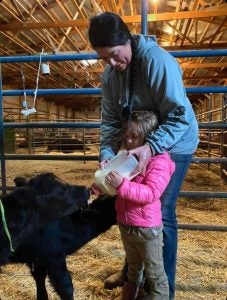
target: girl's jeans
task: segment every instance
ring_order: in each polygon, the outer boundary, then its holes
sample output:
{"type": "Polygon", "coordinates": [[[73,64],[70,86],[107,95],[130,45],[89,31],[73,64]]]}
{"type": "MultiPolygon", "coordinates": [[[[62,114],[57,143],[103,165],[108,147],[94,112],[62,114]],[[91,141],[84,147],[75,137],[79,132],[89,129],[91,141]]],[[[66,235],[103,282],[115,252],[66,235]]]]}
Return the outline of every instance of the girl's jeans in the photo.
{"type": "Polygon", "coordinates": [[[166,274],[164,270],[163,259],[163,235],[162,231],[163,227],[161,226],[146,228],[140,227],[136,227],[120,224],[119,223],[119,227],[121,234],[122,240],[126,254],[126,258],[128,266],[127,275],[127,280],[131,283],[136,287],[140,285],[143,279],[143,272],[145,269],[145,275],[150,288],[150,298],[153,300],[169,300],[169,291],[168,280],[166,274]]]}
{"type": "Polygon", "coordinates": [[[176,210],[176,203],[179,192],[192,158],[192,154],[170,154],[172,159],[175,163],[176,168],[174,173],[166,189],[161,198],[162,206],[163,232],[163,240],[164,244],[163,251],[164,267],[168,278],[169,286],[169,299],[172,300],[174,299],[175,289],[176,264],[177,258],[177,229],[176,210]]]}

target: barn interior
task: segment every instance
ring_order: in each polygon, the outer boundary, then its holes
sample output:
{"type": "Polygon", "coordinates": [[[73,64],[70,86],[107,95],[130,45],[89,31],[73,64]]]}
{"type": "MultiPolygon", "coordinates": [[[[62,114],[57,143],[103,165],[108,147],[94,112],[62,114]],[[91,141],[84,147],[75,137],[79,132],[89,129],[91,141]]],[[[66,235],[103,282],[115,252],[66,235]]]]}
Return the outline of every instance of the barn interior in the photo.
{"type": "MultiPolygon", "coordinates": [[[[99,127],[101,115],[101,76],[106,64],[98,58],[89,43],[87,34],[90,17],[105,11],[111,11],[120,15],[134,34],[144,33],[154,37],[159,45],[174,55],[182,68],[184,85],[200,126],[200,142],[182,190],[191,192],[180,197],[178,207],[179,224],[205,225],[207,230],[179,230],[179,256],[176,300],[193,300],[197,299],[222,300],[226,298],[226,238],[227,208],[226,204],[227,156],[227,19],[227,4],[225,0],[64,0],[1,0],[0,5],[0,53],[1,127],[0,131],[1,163],[1,187],[3,191],[13,188],[13,177],[19,175],[30,176],[41,172],[52,171],[65,180],[74,183],[90,185],[94,179],[94,173],[98,167],[97,157],[99,149],[99,127]],[[31,114],[22,113],[31,109],[31,114]]],[[[121,292],[120,288],[110,291],[104,289],[103,282],[106,277],[119,269],[124,258],[123,249],[119,237],[118,229],[115,227],[107,233],[93,241],[74,255],[68,258],[68,262],[76,289],[76,299],[117,299],[121,292]]],[[[35,287],[25,266],[12,265],[3,267],[0,276],[0,300],[35,299],[35,287]]],[[[50,299],[59,299],[48,282],[50,299]]]]}

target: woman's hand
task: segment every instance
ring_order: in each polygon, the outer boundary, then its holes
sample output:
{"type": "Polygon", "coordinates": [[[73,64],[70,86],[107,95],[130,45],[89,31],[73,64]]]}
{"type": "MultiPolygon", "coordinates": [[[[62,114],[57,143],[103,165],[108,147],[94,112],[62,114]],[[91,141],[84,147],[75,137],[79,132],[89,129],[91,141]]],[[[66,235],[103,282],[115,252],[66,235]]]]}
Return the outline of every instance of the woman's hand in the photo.
{"type": "Polygon", "coordinates": [[[138,161],[138,167],[129,175],[133,175],[132,176],[139,173],[144,174],[146,170],[149,160],[152,155],[150,147],[148,144],[146,144],[142,146],[128,151],[128,154],[134,155],[137,157],[138,161]]]}
{"type": "Polygon", "coordinates": [[[119,186],[122,182],[123,180],[123,176],[118,173],[114,171],[110,171],[112,172],[109,172],[107,176],[105,178],[106,183],[115,188],[119,186]]]}
{"type": "Polygon", "coordinates": [[[110,162],[112,160],[103,160],[99,163],[99,167],[101,170],[105,169],[110,162]]]}

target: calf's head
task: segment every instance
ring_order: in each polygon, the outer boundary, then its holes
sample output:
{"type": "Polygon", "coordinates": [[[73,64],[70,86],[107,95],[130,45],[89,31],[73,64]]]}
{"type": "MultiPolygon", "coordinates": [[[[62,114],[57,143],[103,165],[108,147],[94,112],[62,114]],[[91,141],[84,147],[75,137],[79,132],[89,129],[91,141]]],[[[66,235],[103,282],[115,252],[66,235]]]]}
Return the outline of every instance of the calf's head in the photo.
{"type": "Polygon", "coordinates": [[[109,229],[112,225],[116,224],[116,215],[115,204],[116,196],[102,195],[95,200],[90,204],[88,209],[82,210],[82,212],[80,212],[80,220],[82,219],[86,222],[90,224],[95,224],[95,225],[100,232],[104,232],[109,229]]]}
{"type": "Polygon", "coordinates": [[[28,180],[22,177],[17,177],[14,179],[16,186],[17,186],[13,192],[15,200],[21,205],[25,207],[37,209],[42,211],[42,215],[43,221],[45,218],[50,219],[60,217],[66,215],[83,207],[86,207],[90,194],[89,190],[85,186],[73,185],[69,184],[65,182],[52,173],[42,173],[35,176],[28,180]]]}

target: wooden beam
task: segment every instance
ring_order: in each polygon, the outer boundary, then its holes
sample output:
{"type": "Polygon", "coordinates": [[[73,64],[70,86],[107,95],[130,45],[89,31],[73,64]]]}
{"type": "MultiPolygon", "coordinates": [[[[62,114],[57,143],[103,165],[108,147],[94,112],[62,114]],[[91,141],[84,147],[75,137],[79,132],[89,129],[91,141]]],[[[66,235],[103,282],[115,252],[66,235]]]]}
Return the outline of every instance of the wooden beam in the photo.
{"type": "Polygon", "coordinates": [[[186,69],[197,69],[214,68],[219,68],[219,70],[224,67],[227,67],[227,62],[208,63],[192,63],[188,62],[190,63],[181,63],[181,68],[186,69]]]}
{"type": "Polygon", "coordinates": [[[191,76],[186,76],[188,75],[184,76],[183,74],[183,79],[186,80],[197,80],[195,81],[202,80],[215,80],[217,81],[222,80],[226,78],[227,78],[227,73],[225,76],[223,73],[223,76],[208,76],[210,75],[202,76],[204,75],[200,76],[195,76],[197,75],[191,76]]]}
{"type": "Polygon", "coordinates": [[[177,50],[182,51],[187,50],[210,49],[223,49],[227,48],[227,42],[223,41],[218,41],[214,43],[216,44],[209,45],[211,44],[202,44],[204,45],[199,44],[195,44],[179,46],[180,45],[166,46],[162,46],[165,50],[170,51],[175,51],[177,50]]]}
{"type": "MultiPolygon", "coordinates": [[[[76,27],[80,27],[87,28],[89,25],[89,19],[78,19],[76,20],[70,20],[50,22],[25,22],[22,24],[18,22],[17,23],[1,24],[0,27],[0,31],[11,31],[41,29],[53,28],[76,27]]],[[[148,14],[147,17],[148,22],[153,22],[173,20],[182,19],[192,19],[212,17],[223,16],[227,16],[227,8],[224,8],[220,10],[202,11],[198,11],[176,12],[166,13],[152,14],[148,14]]],[[[125,16],[121,18],[127,23],[141,23],[141,15],[136,15],[134,16],[125,16]]]]}

